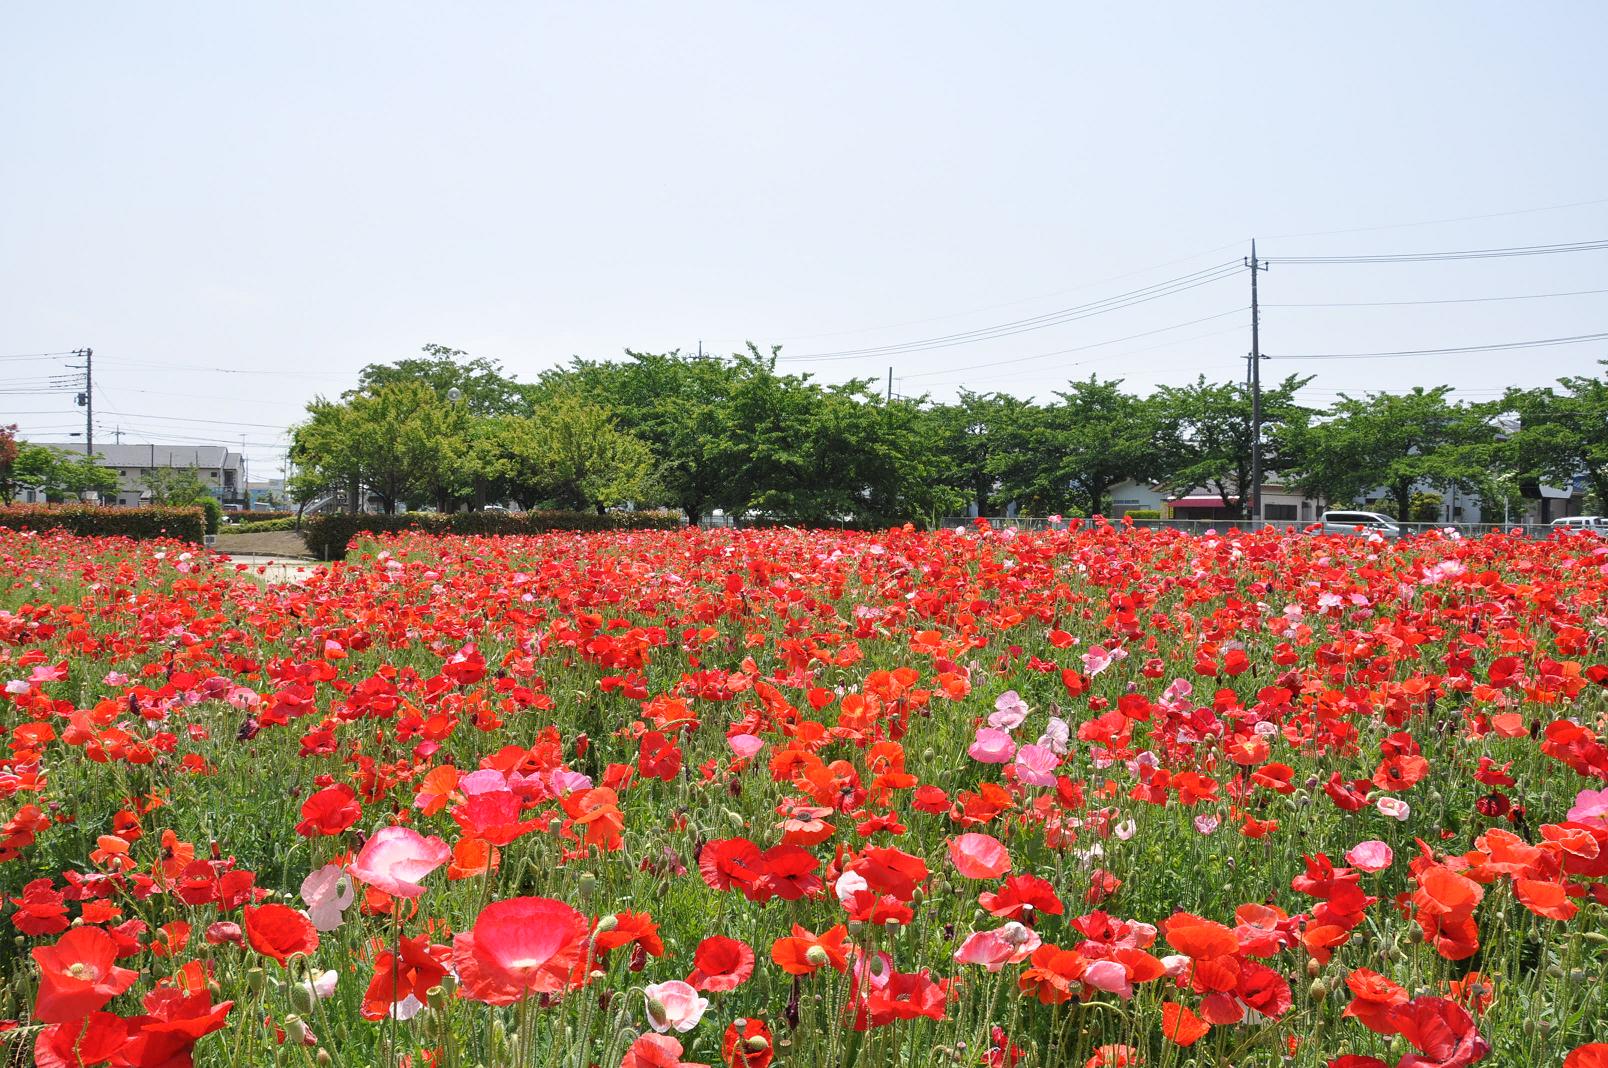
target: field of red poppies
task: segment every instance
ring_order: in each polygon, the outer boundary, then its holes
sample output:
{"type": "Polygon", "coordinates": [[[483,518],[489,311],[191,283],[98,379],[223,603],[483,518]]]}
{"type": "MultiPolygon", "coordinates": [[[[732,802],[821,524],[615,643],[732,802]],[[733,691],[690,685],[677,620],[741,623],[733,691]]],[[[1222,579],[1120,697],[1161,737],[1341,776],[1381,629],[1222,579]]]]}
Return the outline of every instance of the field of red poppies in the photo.
{"type": "Polygon", "coordinates": [[[1274,533],[1196,536],[1102,525],[1065,531],[673,532],[490,539],[401,537],[370,544],[303,584],[275,584],[185,545],[0,533],[0,1054],[44,1065],[744,1066],[1315,1066],[1608,1065],[1608,567],[1608,541],[1428,535],[1398,543],[1274,533]]]}

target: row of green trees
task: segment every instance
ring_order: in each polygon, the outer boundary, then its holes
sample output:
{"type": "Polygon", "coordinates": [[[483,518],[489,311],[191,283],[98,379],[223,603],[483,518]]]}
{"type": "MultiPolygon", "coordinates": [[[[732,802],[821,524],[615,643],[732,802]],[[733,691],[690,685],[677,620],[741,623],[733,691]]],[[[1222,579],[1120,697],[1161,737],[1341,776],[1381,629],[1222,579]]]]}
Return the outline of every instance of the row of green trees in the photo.
{"type": "MultiPolygon", "coordinates": [[[[869,379],[833,385],[779,369],[776,353],[754,348],[723,358],[629,352],[625,361],[576,360],[529,383],[515,382],[496,362],[431,345],[419,357],[366,367],[356,388],[333,400],[317,399],[293,438],[298,498],[363,486],[391,511],[400,503],[446,511],[510,498],[523,505],[602,510],[628,502],[677,508],[694,522],[716,509],[806,523],[887,523],[961,512],[970,501],[991,515],[1013,500],[1027,514],[1104,512],[1112,487],[1128,479],[1160,483],[1179,492],[1205,486],[1231,509],[1244,509],[1250,480],[1251,400],[1245,384],[1198,381],[1139,397],[1112,380],[1075,381],[1043,403],[965,390],[951,403],[885,396],[869,379]]],[[[1343,505],[1384,486],[1398,515],[1413,514],[1413,494],[1425,484],[1480,495],[1487,505],[1518,496],[1527,481],[1563,482],[1585,473],[1600,500],[1608,499],[1608,382],[1573,376],[1545,389],[1515,390],[1492,404],[1458,404],[1447,386],[1343,397],[1321,410],[1296,399],[1310,378],[1292,376],[1263,390],[1264,455],[1269,474],[1313,497],[1343,505]]]]}

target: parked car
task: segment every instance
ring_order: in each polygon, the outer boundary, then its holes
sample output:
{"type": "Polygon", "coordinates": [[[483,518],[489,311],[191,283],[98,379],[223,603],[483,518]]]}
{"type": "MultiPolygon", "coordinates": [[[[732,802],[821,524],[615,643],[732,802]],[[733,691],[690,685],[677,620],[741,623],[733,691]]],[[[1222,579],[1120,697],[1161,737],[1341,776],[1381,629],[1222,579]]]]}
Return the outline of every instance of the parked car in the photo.
{"type": "Polygon", "coordinates": [[[1401,529],[1391,517],[1378,513],[1362,511],[1327,511],[1321,516],[1321,533],[1328,534],[1363,535],[1375,535],[1385,538],[1397,538],[1401,536],[1401,529]]]}
{"type": "Polygon", "coordinates": [[[1556,531],[1592,533],[1602,537],[1608,537],[1608,518],[1600,516],[1574,516],[1553,520],[1550,525],[1551,530],[1556,531]]]}

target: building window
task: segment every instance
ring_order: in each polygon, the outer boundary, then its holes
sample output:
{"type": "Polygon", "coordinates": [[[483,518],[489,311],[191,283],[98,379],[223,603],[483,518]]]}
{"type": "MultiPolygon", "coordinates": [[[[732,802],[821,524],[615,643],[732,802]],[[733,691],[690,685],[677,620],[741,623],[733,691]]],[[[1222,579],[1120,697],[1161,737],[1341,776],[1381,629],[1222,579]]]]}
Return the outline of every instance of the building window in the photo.
{"type": "Polygon", "coordinates": [[[1264,517],[1269,520],[1298,520],[1298,504],[1281,504],[1265,503],[1263,507],[1264,517]]]}

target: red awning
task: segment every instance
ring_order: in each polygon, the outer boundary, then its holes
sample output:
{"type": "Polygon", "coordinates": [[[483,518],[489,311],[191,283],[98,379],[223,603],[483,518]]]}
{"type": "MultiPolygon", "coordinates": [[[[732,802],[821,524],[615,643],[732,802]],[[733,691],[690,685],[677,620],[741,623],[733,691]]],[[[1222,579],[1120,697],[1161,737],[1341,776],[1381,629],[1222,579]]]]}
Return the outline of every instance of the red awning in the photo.
{"type": "Polygon", "coordinates": [[[1165,502],[1174,509],[1205,509],[1226,507],[1219,496],[1191,496],[1165,502]]]}

